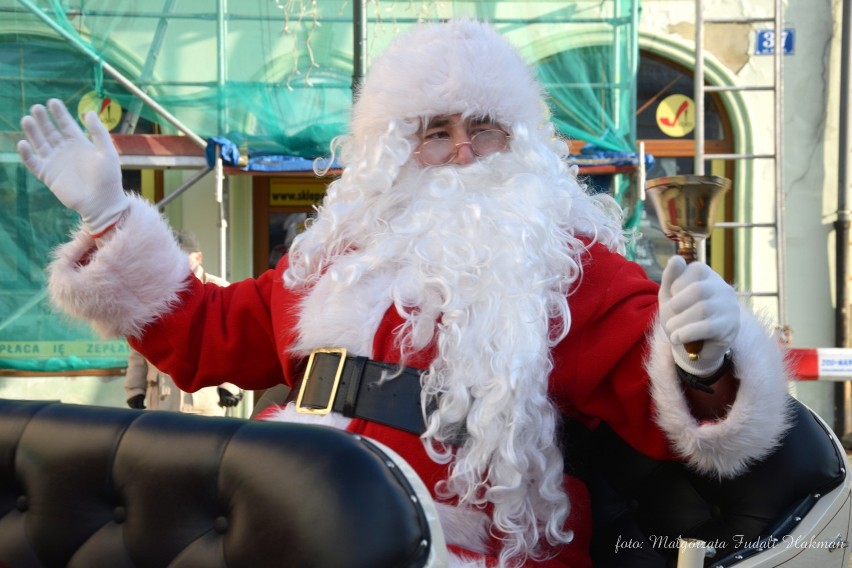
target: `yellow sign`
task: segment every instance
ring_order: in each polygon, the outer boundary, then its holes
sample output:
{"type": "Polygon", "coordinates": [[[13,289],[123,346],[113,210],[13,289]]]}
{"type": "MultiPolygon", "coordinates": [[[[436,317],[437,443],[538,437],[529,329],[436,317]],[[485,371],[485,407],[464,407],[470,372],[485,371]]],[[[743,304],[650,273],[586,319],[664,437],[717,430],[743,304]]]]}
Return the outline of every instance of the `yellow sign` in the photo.
{"type": "Polygon", "coordinates": [[[309,207],[321,202],[325,195],[325,187],[317,184],[307,184],[286,179],[270,178],[269,197],[269,206],[290,206],[309,207]]]}
{"type": "Polygon", "coordinates": [[[84,114],[90,111],[95,111],[100,119],[109,131],[113,130],[120,122],[122,115],[122,108],[118,102],[106,96],[102,99],[99,99],[95,91],[90,91],[82,97],[78,105],[78,118],[82,123],[84,114]]]}
{"type": "Polygon", "coordinates": [[[656,110],[656,118],[657,124],[661,131],[668,136],[675,137],[681,137],[685,136],[693,131],[695,127],[695,105],[692,99],[684,95],[679,94],[675,94],[667,97],[660,102],[656,110]]]}

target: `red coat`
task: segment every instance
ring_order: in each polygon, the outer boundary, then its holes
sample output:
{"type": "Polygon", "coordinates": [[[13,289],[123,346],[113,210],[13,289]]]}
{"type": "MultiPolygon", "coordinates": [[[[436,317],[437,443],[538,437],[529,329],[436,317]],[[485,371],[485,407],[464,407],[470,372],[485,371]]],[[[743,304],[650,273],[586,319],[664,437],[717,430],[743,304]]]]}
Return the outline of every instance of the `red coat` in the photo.
{"type": "MultiPolygon", "coordinates": [[[[552,398],[561,410],[592,429],[603,420],[636,449],[656,459],[671,458],[668,441],[652,419],[652,403],[643,362],[648,353],[646,338],[657,311],[657,285],[647,279],[642,268],[599,245],[594,245],[586,259],[582,280],[569,298],[572,320],[569,334],[553,351],[554,368],[549,385],[552,398]]],[[[179,307],[147,328],[142,341],[130,341],[159,367],[167,370],[184,390],[192,390],[231,379],[246,389],[266,389],[282,382],[292,386],[298,379],[302,360],[291,356],[289,350],[296,337],[297,302],[302,297],[283,287],[282,274],[288,265],[286,256],[275,270],[224,288],[203,285],[194,278],[179,307]]],[[[383,442],[408,461],[431,489],[445,476],[446,467],[431,462],[416,435],[355,418],[349,429],[383,442]]],[[[571,524],[576,540],[561,552],[557,565],[589,566],[590,511],[585,488],[575,480],[566,479],[572,506],[571,524]]],[[[379,327],[374,340],[374,359],[397,364],[400,356],[392,332],[404,322],[392,307],[379,327]]],[[[409,366],[427,368],[431,353],[421,353],[406,362],[409,366]]]]}

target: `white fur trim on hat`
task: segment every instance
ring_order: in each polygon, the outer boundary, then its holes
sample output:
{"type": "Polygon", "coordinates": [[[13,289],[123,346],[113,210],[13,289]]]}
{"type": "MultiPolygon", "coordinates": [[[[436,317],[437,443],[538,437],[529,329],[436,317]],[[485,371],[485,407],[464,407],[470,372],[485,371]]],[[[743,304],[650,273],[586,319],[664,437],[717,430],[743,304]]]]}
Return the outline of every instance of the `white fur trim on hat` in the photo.
{"type": "Polygon", "coordinates": [[[54,259],[48,267],[48,287],[52,302],[72,317],[88,321],[97,333],[104,337],[139,336],[146,325],[171,310],[191,273],[187,256],[179,248],[166,221],[155,207],[140,197],[129,195],[131,203],[127,215],[120,227],[94,251],[95,242],[84,230],[78,230],[71,241],[53,250],[54,259]],[[93,251],[88,263],[81,266],[80,261],[89,251],[93,251]]]}
{"type": "Polygon", "coordinates": [[[656,421],[667,436],[676,453],[698,472],[717,475],[721,478],[731,478],[743,473],[750,464],[765,457],[777,447],[790,422],[787,385],[790,376],[781,350],[772,336],[747,308],[741,307],[741,328],[731,347],[733,356],[734,374],[740,381],[736,398],[725,418],[717,422],[701,423],[690,412],[677,374],[669,340],[660,322],[656,322],[651,344],[651,353],[646,367],[651,380],[651,390],[656,409],[656,421]]]}
{"type": "Polygon", "coordinates": [[[540,126],[548,116],[541,89],[531,69],[523,60],[518,51],[490,25],[468,19],[458,19],[445,23],[419,24],[397,37],[371,65],[353,108],[353,133],[356,138],[374,138],[387,131],[392,120],[460,113],[467,115],[490,116],[508,128],[516,124],[524,124],[530,131],[540,126]]]}

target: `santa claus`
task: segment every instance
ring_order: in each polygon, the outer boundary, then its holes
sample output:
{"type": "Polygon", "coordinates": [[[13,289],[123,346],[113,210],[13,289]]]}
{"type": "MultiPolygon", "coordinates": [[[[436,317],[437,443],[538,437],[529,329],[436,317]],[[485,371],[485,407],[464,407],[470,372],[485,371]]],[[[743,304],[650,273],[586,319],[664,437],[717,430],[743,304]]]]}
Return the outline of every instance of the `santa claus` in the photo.
{"type": "Polygon", "coordinates": [[[320,421],[371,437],[396,451],[416,470],[439,504],[442,525],[455,564],[496,565],[589,566],[590,513],[586,487],[567,475],[558,437],[560,422],[571,420],[593,429],[604,423],[638,451],[657,459],[683,460],[696,470],[726,478],[738,475],[774,448],[786,427],[786,369],[768,329],[737,301],[733,289],[704,264],[671,260],[659,287],[620,254],[625,244],[619,208],[610,196],[590,194],[565,162],[566,145],[553,129],[540,85],[515,49],[490,26],[467,19],[416,26],[393,42],[372,65],[354,105],[351,132],[332,145],[344,168],[312,220],[274,271],[221,288],[193,279],[165,221],[153,206],[121,189],[118,160],[108,134],[93,113],[85,116],[90,142],[58,100],[35,106],[22,123],[28,139],[18,146],[24,163],[68,206],[81,213],[83,224],[71,242],[58,248],[49,270],[52,299],[68,313],[87,320],[105,336],[122,336],[188,391],[239,377],[243,389],[262,389],[283,383],[293,388],[293,401],[265,412],[265,419],[320,421]],[[691,360],[682,344],[704,339],[699,360],[691,360]]]}

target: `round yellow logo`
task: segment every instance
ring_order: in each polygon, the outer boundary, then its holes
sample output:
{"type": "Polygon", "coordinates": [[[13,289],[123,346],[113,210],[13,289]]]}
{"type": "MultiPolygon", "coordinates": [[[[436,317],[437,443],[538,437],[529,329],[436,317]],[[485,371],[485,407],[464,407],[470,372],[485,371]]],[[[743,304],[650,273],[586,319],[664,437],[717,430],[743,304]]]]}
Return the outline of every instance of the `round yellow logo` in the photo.
{"type": "Polygon", "coordinates": [[[82,118],[87,111],[95,111],[98,115],[100,119],[109,131],[113,130],[120,122],[122,115],[122,108],[118,102],[106,96],[102,99],[99,99],[95,91],[90,91],[83,96],[79,102],[77,112],[78,118],[82,123],[82,118]]]}
{"type": "Polygon", "coordinates": [[[695,105],[692,99],[684,95],[679,94],[675,94],[667,97],[660,102],[656,110],[656,118],[657,124],[661,131],[668,136],[675,137],[682,137],[693,131],[695,127],[695,105]]]}

